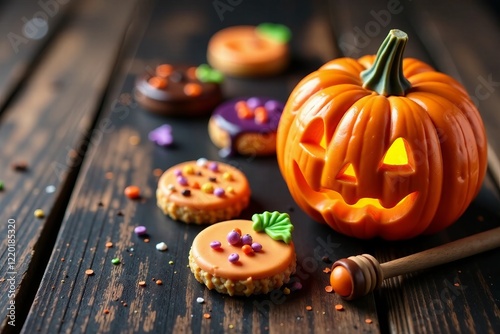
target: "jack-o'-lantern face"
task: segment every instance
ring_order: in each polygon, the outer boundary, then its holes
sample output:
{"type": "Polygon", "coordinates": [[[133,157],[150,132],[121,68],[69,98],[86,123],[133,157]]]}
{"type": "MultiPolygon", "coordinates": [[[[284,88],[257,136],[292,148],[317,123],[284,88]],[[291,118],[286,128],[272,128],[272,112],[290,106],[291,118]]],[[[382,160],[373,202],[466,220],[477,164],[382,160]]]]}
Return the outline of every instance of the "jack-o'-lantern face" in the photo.
{"type": "Polygon", "coordinates": [[[367,56],[357,60],[343,58],[331,61],[302,80],[291,94],[283,112],[277,132],[277,156],[280,169],[292,196],[299,206],[315,220],[325,222],[338,232],[360,238],[380,237],[393,240],[410,238],[420,234],[436,232],[450,225],[462,214],[479,190],[486,168],[486,140],[479,114],[461,87],[453,79],[432,70],[429,66],[414,59],[406,60],[401,66],[411,85],[395,96],[370,87],[360,73],[377,63],[374,56],[367,56]]]}

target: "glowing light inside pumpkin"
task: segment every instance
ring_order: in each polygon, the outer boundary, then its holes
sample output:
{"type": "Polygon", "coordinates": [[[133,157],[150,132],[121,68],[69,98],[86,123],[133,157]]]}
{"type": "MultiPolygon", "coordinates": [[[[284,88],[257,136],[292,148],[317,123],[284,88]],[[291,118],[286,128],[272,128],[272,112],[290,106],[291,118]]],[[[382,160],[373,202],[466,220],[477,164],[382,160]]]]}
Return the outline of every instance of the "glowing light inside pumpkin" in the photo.
{"type": "Polygon", "coordinates": [[[409,161],[406,145],[402,138],[397,138],[390,147],[387,152],[383,160],[383,164],[390,165],[408,165],[409,161]]]}
{"type": "Polygon", "coordinates": [[[337,176],[337,179],[341,181],[352,183],[356,183],[357,179],[355,171],[352,165],[353,164],[346,164],[342,169],[337,176]]]}

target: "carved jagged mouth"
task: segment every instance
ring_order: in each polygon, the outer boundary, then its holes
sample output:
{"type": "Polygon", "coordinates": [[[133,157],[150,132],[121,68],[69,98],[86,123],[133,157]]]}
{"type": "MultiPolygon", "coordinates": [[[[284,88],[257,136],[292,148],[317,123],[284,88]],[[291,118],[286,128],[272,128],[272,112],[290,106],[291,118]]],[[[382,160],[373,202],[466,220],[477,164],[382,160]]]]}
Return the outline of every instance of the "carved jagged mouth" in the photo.
{"type": "Polygon", "coordinates": [[[383,206],[379,199],[373,198],[360,198],[356,202],[351,204],[347,203],[341,194],[333,190],[325,189],[318,191],[314,191],[308,183],[296,163],[294,163],[294,171],[295,179],[301,191],[304,200],[322,214],[334,208],[339,212],[343,213],[344,219],[352,221],[356,221],[366,214],[377,218],[382,215],[387,215],[391,217],[391,220],[399,218],[409,212],[418,197],[418,192],[413,192],[404,197],[392,207],[383,206]]]}

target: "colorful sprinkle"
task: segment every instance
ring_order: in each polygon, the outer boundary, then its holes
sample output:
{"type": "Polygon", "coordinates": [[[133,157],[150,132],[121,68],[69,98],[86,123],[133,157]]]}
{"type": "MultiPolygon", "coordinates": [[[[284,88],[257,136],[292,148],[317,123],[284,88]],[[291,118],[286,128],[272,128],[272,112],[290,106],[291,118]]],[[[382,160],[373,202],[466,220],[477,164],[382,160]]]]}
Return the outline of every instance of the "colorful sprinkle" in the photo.
{"type": "Polygon", "coordinates": [[[181,175],[180,176],[176,176],[178,177],[176,178],[179,185],[180,184],[182,186],[186,186],[188,185],[188,181],[187,178],[181,175]]]}
{"type": "Polygon", "coordinates": [[[235,104],[235,109],[237,113],[238,118],[243,119],[250,119],[254,116],[252,111],[248,105],[245,101],[240,101],[235,104]]]}
{"type": "Polygon", "coordinates": [[[174,171],[174,175],[177,176],[175,177],[182,176],[182,171],[179,169],[175,169],[174,171]]]}
{"type": "Polygon", "coordinates": [[[168,247],[166,243],[165,242],[161,242],[157,244],[156,245],[156,249],[160,251],[164,251],[168,249],[168,247]]]}
{"type": "Polygon", "coordinates": [[[283,292],[285,295],[289,295],[291,292],[289,288],[285,287],[283,290],[283,292]]]}
{"type": "Polygon", "coordinates": [[[343,305],[341,304],[336,304],[335,306],[335,310],[339,311],[343,311],[344,309],[343,305]]]}
{"type": "Polygon", "coordinates": [[[113,247],[113,243],[111,242],[106,242],[105,247],[108,248],[112,248],[113,247]]]}
{"type": "Polygon", "coordinates": [[[247,244],[242,246],[242,250],[246,255],[250,255],[254,253],[254,252],[251,246],[247,244]]]}
{"type": "Polygon", "coordinates": [[[45,217],[45,214],[43,210],[42,209],[38,209],[34,211],[34,215],[35,217],[40,219],[45,217]]]}
{"type": "Polygon", "coordinates": [[[173,66],[169,64],[161,64],[156,67],[156,75],[160,77],[166,78],[167,77],[171,74],[173,70],[173,66]]]}
{"type": "Polygon", "coordinates": [[[228,257],[229,262],[234,263],[238,262],[239,260],[239,255],[236,253],[231,253],[228,257]]]}
{"type": "Polygon", "coordinates": [[[197,96],[201,95],[203,91],[203,89],[201,85],[197,83],[187,83],[184,87],[184,93],[188,96],[196,97],[197,96]]]}
{"type": "Polygon", "coordinates": [[[138,284],[139,286],[144,287],[146,286],[146,281],[139,281],[138,284]]]}
{"type": "Polygon", "coordinates": [[[120,259],[118,258],[114,258],[111,260],[112,264],[117,265],[121,263],[120,259]]]}
{"type": "Polygon", "coordinates": [[[104,309],[103,312],[104,314],[108,314],[111,312],[107,309],[104,309]]]}
{"type": "Polygon", "coordinates": [[[223,180],[228,181],[232,181],[233,179],[233,175],[229,172],[224,172],[222,176],[223,180]]]}
{"type": "Polygon", "coordinates": [[[188,197],[191,195],[191,191],[188,189],[183,189],[181,193],[183,196],[188,197]]]}
{"type": "Polygon", "coordinates": [[[203,318],[208,319],[212,318],[210,317],[212,316],[208,313],[204,313],[203,316],[203,318]]]}
{"type": "Polygon", "coordinates": [[[158,279],[154,282],[158,285],[162,285],[163,284],[162,280],[158,279]]]}
{"type": "Polygon", "coordinates": [[[250,234],[246,234],[242,236],[241,240],[244,245],[252,245],[253,241],[253,239],[250,234]]]}
{"type": "Polygon", "coordinates": [[[148,229],[144,226],[138,226],[134,228],[134,233],[138,235],[142,235],[146,234],[147,230],[148,229]]]}
{"type": "Polygon", "coordinates": [[[234,230],[230,232],[229,232],[227,236],[227,241],[232,245],[237,245],[241,240],[241,235],[237,232],[234,230]]]}
{"type": "Polygon", "coordinates": [[[205,158],[199,158],[196,162],[197,165],[201,167],[205,167],[208,163],[208,160],[205,158]]]}
{"type": "Polygon", "coordinates": [[[217,162],[212,162],[208,163],[208,169],[214,172],[218,172],[218,170],[219,166],[217,162]]]}
{"type": "Polygon", "coordinates": [[[167,190],[173,192],[175,191],[175,186],[173,184],[169,184],[168,186],[167,184],[167,190]]]}
{"type": "Polygon", "coordinates": [[[52,185],[50,185],[45,188],[45,192],[49,194],[52,193],[54,193],[56,189],[56,187],[52,185]]]}
{"type": "Polygon", "coordinates": [[[325,291],[328,293],[334,292],[333,291],[333,287],[329,285],[325,287],[325,291]]]}
{"type": "Polygon", "coordinates": [[[267,123],[269,120],[269,116],[267,110],[263,107],[257,107],[255,111],[255,122],[259,124],[267,123]]]}
{"type": "Polygon", "coordinates": [[[254,252],[258,252],[262,250],[262,245],[260,243],[254,242],[251,244],[251,248],[252,248],[254,252]]]}
{"type": "Polygon", "coordinates": [[[159,168],[155,168],[153,171],[153,175],[157,177],[159,177],[163,174],[163,170],[159,168]]]}
{"type": "Polygon", "coordinates": [[[219,71],[212,68],[207,64],[200,64],[195,70],[195,72],[196,78],[202,82],[211,83],[219,83],[219,84],[223,81],[224,77],[222,73],[219,71]]]}
{"type": "Polygon", "coordinates": [[[201,304],[205,302],[204,298],[200,297],[199,296],[196,300],[197,303],[201,304]]]}
{"type": "Polygon", "coordinates": [[[257,97],[250,97],[246,102],[249,108],[254,109],[255,109],[263,104],[261,99],[257,97]]]}
{"type": "Polygon", "coordinates": [[[136,199],[140,198],[140,191],[139,187],[132,185],[127,187],[126,187],[124,191],[125,196],[126,196],[131,199],[136,199]]]}
{"type": "Polygon", "coordinates": [[[213,193],[214,189],[213,185],[210,183],[206,183],[202,185],[201,190],[206,193],[213,193]]]}
{"type": "Polygon", "coordinates": [[[4,183],[1,179],[0,181],[0,191],[3,191],[4,189],[4,183]]]}
{"type": "Polygon", "coordinates": [[[195,170],[194,170],[193,166],[189,165],[188,165],[183,168],[183,172],[189,175],[195,174],[194,173],[195,170]]]}
{"type": "Polygon", "coordinates": [[[217,250],[221,248],[221,242],[217,241],[213,241],[210,243],[210,247],[215,250],[217,250]]]}
{"type": "Polygon", "coordinates": [[[172,129],[170,125],[166,124],[163,125],[149,132],[148,136],[149,140],[155,143],[160,146],[165,147],[171,146],[173,144],[173,140],[172,129]]]}
{"type": "Polygon", "coordinates": [[[85,273],[87,276],[91,276],[94,275],[94,271],[91,269],[87,269],[86,271],[85,269],[85,273]]]}
{"type": "Polygon", "coordinates": [[[215,188],[214,192],[214,196],[215,194],[216,196],[221,197],[225,195],[225,190],[223,188],[217,187],[219,188],[215,188]]]}
{"type": "Polygon", "coordinates": [[[234,194],[234,192],[235,192],[233,187],[230,186],[226,188],[226,192],[230,194],[234,194]]]}
{"type": "Polygon", "coordinates": [[[237,228],[234,228],[233,231],[237,232],[241,237],[242,232],[241,229],[237,228]]]}
{"type": "Polygon", "coordinates": [[[365,323],[368,324],[372,324],[373,322],[373,320],[368,318],[366,320],[365,318],[365,323]]]}
{"type": "Polygon", "coordinates": [[[312,306],[308,305],[307,304],[306,309],[307,311],[311,311],[313,309],[312,306]]]}
{"type": "Polygon", "coordinates": [[[12,164],[12,168],[14,171],[23,172],[27,171],[28,167],[28,164],[24,161],[18,161],[20,162],[15,162],[12,164]]]}

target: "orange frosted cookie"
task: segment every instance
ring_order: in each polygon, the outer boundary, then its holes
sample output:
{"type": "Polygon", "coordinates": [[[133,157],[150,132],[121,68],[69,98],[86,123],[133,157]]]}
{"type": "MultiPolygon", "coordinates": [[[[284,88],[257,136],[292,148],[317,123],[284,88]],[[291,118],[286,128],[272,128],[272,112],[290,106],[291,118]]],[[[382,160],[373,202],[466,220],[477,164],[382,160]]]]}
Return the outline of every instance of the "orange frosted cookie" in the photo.
{"type": "Polygon", "coordinates": [[[253,215],[252,220],[231,220],[222,222],[209,226],[199,233],[194,240],[189,255],[189,265],[196,279],[211,289],[231,295],[242,295],[263,294],[279,288],[289,280],[296,267],[296,258],[295,251],[291,236],[293,229],[288,214],[274,211],[253,215]]]}
{"type": "Polygon", "coordinates": [[[262,76],[275,74],[285,69],[289,61],[289,49],[288,44],[291,34],[288,28],[280,24],[264,23],[257,26],[235,26],[223,29],[213,35],[208,44],[207,59],[211,66],[228,75],[237,76],[262,76]]]}
{"type": "Polygon", "coordinates": [[[239,170],[227,164],[201,158],[196,161],[189,161],[174,166],[163,173],[159,180],[157,191],[157,203],[164,213],[174,219],[188,223],[205,224],[210,224],[237,217],[244,208],[248,205],[251,193],[248,181],[244,174],[239,170]]]}

